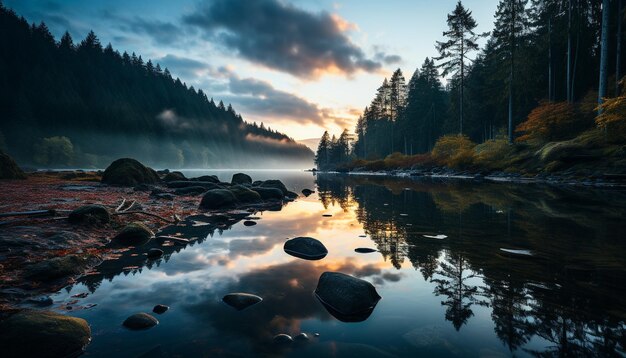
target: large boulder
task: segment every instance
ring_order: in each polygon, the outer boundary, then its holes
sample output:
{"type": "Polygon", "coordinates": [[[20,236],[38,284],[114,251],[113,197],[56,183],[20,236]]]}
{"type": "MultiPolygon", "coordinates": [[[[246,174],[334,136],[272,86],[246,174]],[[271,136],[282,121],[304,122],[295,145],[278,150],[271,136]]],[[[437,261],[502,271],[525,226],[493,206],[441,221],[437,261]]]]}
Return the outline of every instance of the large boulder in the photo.
{"type": "Polygon", "coordinates": [[[164,182],[179,181],[184,181],[188,179],[180,172],[176,171],[173,172],[170,172],[165,175],[163,179],[164,182]]]}
{"type": "Polygon", "coordinates": [[[315,294],[319,301],[324,305],[328,312],[341,321],[348,322],[358,322],[366,320],[372,313],[376,305],[381,298],[372,284],[368,282],[352,276],[337,272],[324,272],[319,279],[315,294]]]}
{"type": "Polygon", "coordinates": [[[309,237],[297,237],[286,241],[284,245],[284,251],[289,254],[296,257],[308,260],[319,260],[325,257],[328,253],[326,248],[319,240],[309,237]]]}
{"type": "Polygon", "coordinates": [[[235,185],[240,184],[252,184],[252,180],[250,176],[246,174],[242,173],[237,173],[233,175],[231,180],[231,184],[235,185]]]}
{"type": "Polygon", "coordinates": [[[114,237],[114,241],[119,244],[136,246],[138,245],[142,245],[148,242],[154,235],[153,231],[144,224],[140,222],[135,222],[127,225],[114,237]]]}
{"type": "Polygon", "coordinates": [[[25,179],[26,177],[24,173],[18,166],[12,158],[6,154],[0,151],[0,179],[25,179]]]}
{"type": "Polygon", "coordinates": [[[216,183],[209,181],[194,181],[188,180],[190,181],[173,181],[166,183],[167,187],[177,189],[181,188],[196,187],[202,187],[207,190],[216,189],[220,189],[224,187],[216,183]]]}
{"type": "Polygon", "coordinates": [[[225,303],[239,311],[243,310],[264,300],[259,296],[247,293],[231,293],[224,296],[222,300],[225,303]]]}
{"type": "Polygon", "coordinates": [[[100,205],[85,205],[87,206],[82,206],[74,210],[69,214],[68,219],[70,223],[78,224],[81,223],[106,223],[110,222],[111,218],[109,211],[104,206],[100,205]]]}
{"type": "Polygon", "coordinates": [[[127,158],[123,158],[115,161],[107,167],[103,174],[101,182],[107,184],[121,186],[135,186],[141,184],[154,184],[159,182],[160,180],[157,173],[152,169],[145,166],[135,159],[127,158]]]}
{"type": "Polygon", "coordinates": [[[238,202],[245,203],[251,203],[260,201],[261,197],[259,193],[248,188],[242,185],[233,185],[229,189],[235,196],[238,202]]]}
{"type": "Polygon", "coordinates": [[[263,200],[276,199],[280,200],[284,198],[284,194],[283,194],[282,190],[275,188],[253,187],[251,189],[259,194],[263,200]]]}
{"type": "Polygon", "coordinates": [[[130,316],[123,322],[123,326],[129,329],[134,330],[143,330],[148,329],[159,324],[159,321],[153,316],[146,313],[137,313],[130,316]]]}
{"type": "Polygon", "coordinates": [[[92,255],[81,256],[77,255],[70,255],[66,256],[58,257],[42,261],[27,267],[24,271],[24,275],[27,279],[44,282],[82,274],[86,270],[96,265],[101,261],[99,257],[92,255]]]}
{"type": "Polygon", "coordinates": [[[214,189],[206,192],[203,197],[200,203],[200,208],[211,210],[218,209],[229,208],[234,206],[237,201],[236,197],[230,190],[224,189],[214,189]]]}
{"type": "Polygon", "coordinates": [[[196,181],[203,181],[215,183],[219,184],[220,182],[220,181],[216,175],[206,175],[198,177],[194,178],[192,178],[189,180],[196,181]]]}
{"type": "Polygon", "coordinates": [[[255,186],[257,186],[263,188],[271,188],[280,189],[283,193],[284,197],[288,195],[289,191],[283,183],[279,180],[267,180],[255,186]]]}
{"type": "Polygon", "coordinates": [[[89,325],[84,319],[66,316],[51,312],[33,311],[28,310],[16,313],[0,323],[0,353],[5,357],[72,357],[80,355],[91,339],[91,331],[89,325]]]}

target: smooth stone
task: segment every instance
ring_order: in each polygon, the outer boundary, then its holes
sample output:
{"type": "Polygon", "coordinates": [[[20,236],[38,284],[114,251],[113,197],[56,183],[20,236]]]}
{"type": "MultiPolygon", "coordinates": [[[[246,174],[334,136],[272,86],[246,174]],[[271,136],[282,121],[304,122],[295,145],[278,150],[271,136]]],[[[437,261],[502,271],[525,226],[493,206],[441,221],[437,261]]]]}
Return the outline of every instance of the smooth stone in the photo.
{"type": "Polygon", "coordinates": [[[306,188],[301,191],[303,195],[305,195],[307,197],[314,193],[315,193],[315,191],[308,189],[307,190],[306,188]]]}
{"type": "Polygon", "coordinates": [[[318,333],[314,333],[315,338],[316,337],[319,337],[321,335],[318,333]]]}
{"type": "Polygon", "coordinates": [[[321,216],[326,217],[332,217],[332,214],[324,214],[321,216]]]}
{"type": "Polygon", "coordinates": [[[219,189],[224,189],[219,183],[217,183],[210,181],[200,181],[187,180],[183,181],[171,181],[166,184],[168,188],[178,189],[194,187],[202,187],[206,190],[219,189]]]}
{"type": "Polygon", "coordinates": [[[111,218],[109,211],[105,207],[101,205],[87,205],[78,208],[72,211],[68,216],[68,221],[75,224],[82,223],[106,223],[110,222],[111,218]]]}
{"type": "Polygon", "coordinates": [[[146,313],[136,313],[127,318],[122,324],[127,328],[133,330],[143,330],[148,329],[160,323],[156,318],[146,313]]]}
{"type": "Polygon", "coordinates": [[[247,220],[243,222],[243,225],[248,226],[253,226],[258,224],[254,221],[250,220],[247,220]]]}
{"type": "Polygon", "coordinates": [[[234,194],[230,190],[224,189],[213,189],[206,192],[201,200],[200,207],[204,209],[219,209],[226,208],[234,206],[237,200],[234,194]]]}
{"type": "Polygon", "coordinates": [[[127,225],[114,237],[114,241],[127,245],[141,245],[147,243],[153,236],[154,238],[154,233],[144,224],[140,222],[135,222],[127,225]]]}
{"type": "Polygon", "coordinates": [[[252,180],[250,176],[246,174],[242,173],[237,173],[232,175],[231,184],[235,185],[240,184],[252,184],[252,180]]]}
{"type": "Polygon", "coordinates": [[[357,248],[356,247],[355,252],[360,253],[370,253],[377,252],[378,250],[370,248],[357,248]]]}
{"type": "Polygon", "coordinates": [[[281,190],[283,194],[283,196],[287,196],[289,192],[289,191],[283,183],[279,180],[267,180],[262,182],[257,185],[253,185],[258,187],[267,188],[275,188],[281,190]]]}
{"type": "Polygon", "coordinates": [[[366,235],[359,235],[360,238],[365,238],[368,236],[366,235]]]}
{"type": "Polygon", "coordinates": [[[288,344],[293,342],[293,338],[290,335],[286,334],[279,334],[273,337],[273,342],[277,344],[288,344]]]}
{"type": "Polygon", "coordinates": [[[224,296],[222,300],[225,303],[239,311],[243,310],[264,300],[260,297],[252,294],[244,293],[231,293],[224,296]]]}
{"type": "Polygon", "coordinates": [[[183,181],[187,180],[187,179],[182,173],[177,171],[173,171],[166,174],[163,179],[164,182],[179,181],[183,181]]]}
{"type": "Polygon", "coordinates": [[[33,311],[27,310],[14,314],[0,322],[0,354],[5,357],[74,357],[80,355],[91,340],[91,331],[89,325],[84,319],[67,316],[47,311],[33,311]]]}
{"type": "Polygon", "coordinates": [[[154,184],[159,182],[160,180],[157,173],[152,169],[145,166],[135,159],[127,158],[122,158],[115,161],[108,166],[104,172],[102,177],[101,182],[106,184],[122,186],[136,186],[140,184],[154,184]]]}
{"type": "Polygon", "coordinates": [[[193,181],[198,181],[211,182],[219,184],[220,182],[217,176],[215,175],[206,175],[198,177],[189,179],[193,181]]]}
{"type": "Polygon", "coordinates": [[[319,240],[309,237],[296,237],[285,242],[284,247],[284,251],[289,254],[296,257],[308,260],[319,260],[324,258],[328,254],[328,250],[326,248],[319,240]]]}
{"type": "Polygon", "coordinates": [[[265,200],[274,199],[280,200],[284,198],[284,194],[283,193],[280,189],[274,188],[253,187],[250,189],[258,193],[261,197],[261,198],[265,200]]]}
{"type": "Polygon", "coordinates": [[[378,302],[381,298],[372,284],[366,281],[352,276],[337,272],[325,272],[320,276],[315,293],[317,298],[321,302],[331,315],[343,322],[360,322],[365,320],[370,316],[378,302]]]}
{"type": "Polygon", "coordinates": [[[294,340],[304,341],[308,341],[310,339],[308,335],[304,332],[299,334],[294,337],[294,340]]]}
{"type": "Polygon", "coordinates": [[[177,195],[196,195],[201,194],[207,191],[206,187],[200,186],[192,186],[188,187],[180,188],[175,189],[174,193],[177,195]]]}
{"type": "Polygon", "coordinates": [[[257,202],[262,200],[261,196],[259,193],[252,190],[242,185],[235,185],[228,188],[234,195],[239,202],[246,203],[257,202]]]}
{"type": "Polygon", "coordinates": [[[147,257],[150,259],[157,259],[163,256],[164,253],[163,250],[156,248],[151,248],[147,253],[147,257]]]}
{"type": "Polygon", "coordinates": [[[162,314],[169,310],[169,306],[164,305],[160,304],[159,304],[155,306],[154,305],[153,312],[158,314],[162,314]]]}

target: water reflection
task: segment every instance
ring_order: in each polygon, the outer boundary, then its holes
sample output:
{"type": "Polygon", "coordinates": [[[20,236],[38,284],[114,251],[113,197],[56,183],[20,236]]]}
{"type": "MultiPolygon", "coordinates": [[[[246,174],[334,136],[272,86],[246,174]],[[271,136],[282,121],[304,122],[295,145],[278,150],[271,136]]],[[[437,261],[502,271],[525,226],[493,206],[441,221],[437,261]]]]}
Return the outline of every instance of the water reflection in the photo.
{"type": "Polygon", "coordinates": [[[157,356],[226,356],[291,355],[300,357],[335,356],[507,356],[606,356],[626,354],[626,288],[626,246],[621,233],[626,231],[626,202],[624,193],[499,184],[402,180],[385,178],[317,175],[301,173],[289,188],[297,192],[306,187],[318,190],[315,194],[284,206],[280,212],[253,213],[260,218],[256,226],[244,226],[241,221],[250,213],[233,213],[226,217],[191,216],[182,225],[163,228],[159,234],[188,240],[155,240],[142,247],[120,252],[74,285],[54,297],[58,307],[65,307],[76,293],[91,292],[80,304],[97,303],[93,309],[70,312],[89,321],[95,336],[87,352],[89,356],[136,356],[148,352],[157,356]],[[367,321],[356,323],[338,322],[315,298],[314,291],[322,271],[343,272],[372,282],[383,298],[367,321]],[[298,236],[315,237],[325,245],[329,254],[320,261],[307,261],[287,255],[282,249],[286,239],[298,236]],[[140,311],[148,312],[159,302],[172,308],[159,317],[160,325],[146,332],[127,332],[119,326],[128,315],[140,311]],[[229,292],[245,292],[261,296],[263,301],[239,313],[220,301],[229,292]],[[296,335],[302,332],[311,335],[311,341],[284,346],[272,345],[272,336],[281,333],[296,335]],[[522,258],[503,254],[501,248],[531,250],[535,256],[522,258]],[[166,251],[164,257],[152,262],[143,255],[152,246],[166,251]],[[379,252],[363,254],[353,251],[360,247],[375,247],[379,252]],[[448,236],[441,240],[425,237],[441,234],[448,236]]]}

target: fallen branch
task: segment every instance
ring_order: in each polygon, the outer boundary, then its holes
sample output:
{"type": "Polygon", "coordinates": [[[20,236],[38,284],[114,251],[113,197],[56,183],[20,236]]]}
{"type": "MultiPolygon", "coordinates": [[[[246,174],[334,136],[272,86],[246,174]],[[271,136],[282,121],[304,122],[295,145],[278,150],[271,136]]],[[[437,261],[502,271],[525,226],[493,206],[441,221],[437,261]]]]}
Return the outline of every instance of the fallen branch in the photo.
{"type": "Polygon", "coordinates": [[[52,209],[48,210],[39,210],[20,212],[16,212],[0,213],[0,217],[5,217],[26,216],[54,216],[56,213],[56,211],[52,209]]]}
{"type": "Polygon", "coordinates": [[[121,203],[115,210],[115,212],[119,212],[124,205],[126,201],[126,199],[124,198],[122,198],[122,202],[121,203]]]}
{"type": "Polygon", "coordinates": [[[124,211],[120,212],[116,212],[111,215],[139,214],[155,217],[165,222],[173,224],[177,224],[179,220],[170,220],[156,214],[151,213],[143,211],[124,211]]]}

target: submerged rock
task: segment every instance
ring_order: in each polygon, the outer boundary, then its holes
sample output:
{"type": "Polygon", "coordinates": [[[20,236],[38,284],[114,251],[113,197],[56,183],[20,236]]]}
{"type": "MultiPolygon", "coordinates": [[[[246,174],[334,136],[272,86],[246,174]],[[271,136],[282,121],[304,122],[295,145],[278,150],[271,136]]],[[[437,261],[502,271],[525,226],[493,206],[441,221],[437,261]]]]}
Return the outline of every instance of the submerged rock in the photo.
{"type": "Polygon", "coordinates": [[[204,209],[219,209],[226,208],[234,206],[236,199],[235,195],[229,190],[225,189],[214,189],[206,192],[201,200],[200,207],[204,209]]]}
{"type": "Polygon", "coordinates": [[[308,335],[304,332],[299,334],[294,337],[294,340],[299,341],[308,341],[310,339],[308,335]]]}
{"type": "Polygon", "coordinates": [[[150,259],[157,259],[163,256],[164,253],[163,250],[156,248],[151,248],[147,253],[147,257],[150,259]]]}
{"type": "Polygon", "coordinates": [[[357,248],[356,247],[355,252],[360,253],[370,253],[377,252],[378,250],[371,248],[357,248]]]}
{"type": "Polygon", "coordinates": [[[234,195],[239,202],[244,203],[249,203],[261,201],[261,197],[260,194],[242,185],[235,185],[228,188],[234,195]]]}
{"type": "Polygon", "coordinates": [[[258,224],[254,221],[250,220],[247,220],[243,222],[243,225],[246,226],[253,226],[258,224]]]}
{"type": "Polygon", "coordinates": [[[183,181],[188,179],[180,172],[176,171],[173,172],[167,173],[163,179],[163,181],[167,182],[176,181],[183,181]]]}
{"type": "Polygon", "coordinates": [[[164,305],[160,304],[158,304],[153,308],[153,312],[158,314],[162,314],[169,310],[169,306],[164,305]]]}
{"type": "Polygon", "coordinates": [[[37,281],[49,281],[70,276],[78,275],[100,262],[100,258],[93,255],[82,256],[74,255],[66,255],[68,256],[57,257],[37,263],[26,268],[24,272],[24,277],[37,281]]]}
{"type": "Polygon", "coordinates": [[[127,158],[123,158],[115,161],[108,166],[104,172],[102,177],[101,182],[106,184],[122,186],[135,186],[141,184],[153,184],[159,182],[160,180],[157,173],[152,169],[145,166],[135,159],[127,158]]]}
{"type": "Polygon", "coordinates": [[[25,179],[26,176],[13,159],[8,155],[0,151],[0,179],[25,179]]]}
{"type": "Polygon", "coordinates": [[[231,293],[224,296],[222,300],[225,303],[239,311],[243,310],[264,300],[260,297],[252,294],[244,293],[231,293]]]}
{"type": "Polygon", "coordinates": [[[279,200],[284,198],[284,194],[283,194],[282,190],[275,188],[251,187],[253,188],[250,189],[256,192],[260,195],[262,199],[266,200],[273,199],[277,199],[279,200]]]}
{"type": "Polygon", "coordinates": [[[252,184],[252,180],[250,176],[246,174],[242,173],[237,173],[233,175],[231,180],[231,184],[235,185],[240,184],[252,184]]]}
{"type": "Polygon", "coordinates": [[[315,191],[306,188],[301,191],[303,195],[305,195],[307,197],[316,192],[313,192],[315,191]]]}
{"type": "Polygon", "coordinates": [[[143,330],[148,329],[160,323],[156,318],[146,313],[136,313],[127,318],[122,324],[127,328],[133,330],[143,330]]]}
{"type": "Polygon", "coordinates": [[[51,312],[43,311],[21,311],[0,322],[0,354],[5,357],[59,357],[78,356],[91,341],[91,329],[84,319],[66,316],[51,312]]]}
{"type": "Polygon", "coordinates": [[[110,222],[111,218],[109,211],[105,207],[101,205],[87,205],[78,208],[69,213],[68,221],[75,224],[82,223],[106,223],[110,222]]]}
{"type": "Polygon", "coordinates": [[[140,222],[135,222],[127,225],[114,237],[114,241],[127,245],[134,245],[132,246],[141,245],[147,243],[153,236],[154,238],[154,233],[144,224],[140,222]]]}
{"type": "Polygon", "coordinates": [[[326,248],[319,240],[309,237],[296,237],[285,242],[284,247],[284,251],[289,254],[296,257],[308,260],[319,260],[325,257],[328,253],[326,248]]]}
{"type": "Polygon", "coordinates": [[[325,307],[329,313],[341,321],[348,322],[358,322],[366,320],[372,313],[376,305],[381,298],[378,294],[374,286],[370,283],[352,276],[337,272],[325,272],[320,276],[315,293],[317,298],[325,307]]]}
{"type": "Polygon", "coordinates": [[[289,344],[293,342],[293,338],[290,335],[286,334],[279,334],[273,337],[273,342],[276,344],[289,344]]]}

